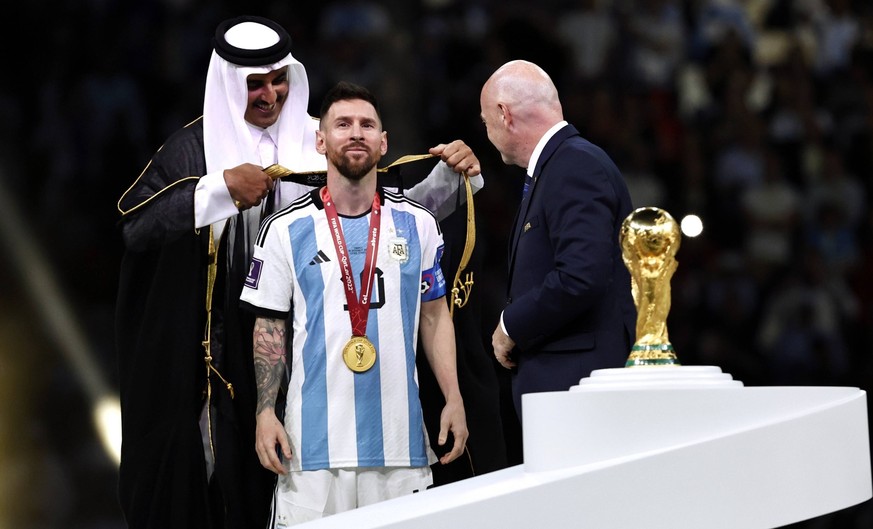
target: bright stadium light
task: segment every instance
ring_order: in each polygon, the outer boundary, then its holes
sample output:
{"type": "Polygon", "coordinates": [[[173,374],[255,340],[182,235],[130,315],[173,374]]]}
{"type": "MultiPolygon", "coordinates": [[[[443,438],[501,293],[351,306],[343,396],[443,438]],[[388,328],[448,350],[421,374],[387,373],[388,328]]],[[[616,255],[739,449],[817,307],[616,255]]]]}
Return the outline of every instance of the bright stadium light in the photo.
{"type": "Polygon", "coordinates": [[[121,436],[121,416],[120,403],[118,398],[114,396],[105,396],[96,402],[93,412],[93,417],[99,436],[104,448],[116,464],[120,464],[121,436]]]}
{"type": "Polygon", "coordinates": [[[13,263],[17,268],[27,291],[32,297],[40,313],[41,323],[62,354],[83,391],[87,394],[97,430],[108,456],[118,465],[120,459],[121,434],[120,404],[111,389],[94,354],[94,349],[76,316],[72,306],[58,283],[58,279],[47,261],[11,195],[2,184],[0,178],[0,243],[11,257],[13,263]]]}
{"type": "Polygon", "coordinates": [[[703,230],[703,224],[701,219],[697,215],[691,214],[682,218],[680,225],[683,235],[693,238],[699,236],[703,230]]]}

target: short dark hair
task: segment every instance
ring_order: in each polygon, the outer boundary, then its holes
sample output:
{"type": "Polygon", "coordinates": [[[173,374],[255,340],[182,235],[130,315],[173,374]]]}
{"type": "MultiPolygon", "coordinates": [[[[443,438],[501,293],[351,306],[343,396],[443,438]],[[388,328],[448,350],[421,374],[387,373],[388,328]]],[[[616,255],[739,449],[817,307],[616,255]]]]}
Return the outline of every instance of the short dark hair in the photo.
{"type": "Polygon", "coordinates": [[[374,108],[381,122],[381,117],[378,102],[374,94],[364,87],[347,81],[341,81],[332,88],[324,96],[320,110],[320,118],[324,119],[331,106],[336,102],[346,100],[362,100],[370,103],[374,108]]]}

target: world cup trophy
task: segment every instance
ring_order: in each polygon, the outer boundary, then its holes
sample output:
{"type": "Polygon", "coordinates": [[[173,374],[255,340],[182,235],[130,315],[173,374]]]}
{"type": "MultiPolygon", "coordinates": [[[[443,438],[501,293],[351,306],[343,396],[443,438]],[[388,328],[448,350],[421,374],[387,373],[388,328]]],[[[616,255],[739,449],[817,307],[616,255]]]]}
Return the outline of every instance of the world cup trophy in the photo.
{"type": "Polygon", "coordinates": [[[633,299],[637,309],[636,340],[624,367],[680,365],[672,345],[669,340],[666,321],[671,305],[671,295],[670,280],[677,267],[675,256],[680,246],[681,234],[678,224],[669,213],[657,207],[642,207],[632,212],[623,222],[620,233],[620,240],[623,260],[630,273],[633,299]]]}

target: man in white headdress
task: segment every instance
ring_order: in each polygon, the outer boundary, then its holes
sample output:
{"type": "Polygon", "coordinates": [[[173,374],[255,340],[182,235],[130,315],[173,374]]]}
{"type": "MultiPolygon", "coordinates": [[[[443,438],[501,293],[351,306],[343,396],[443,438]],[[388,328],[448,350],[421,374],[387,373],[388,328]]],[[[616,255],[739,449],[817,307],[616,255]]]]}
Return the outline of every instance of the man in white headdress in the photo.
{"type": "MultiPolygon", "coordinates": [[[[255,374],[252,366],[251,317],[238,310],[239,295],[248,269],[254,236],[264,215],[287,204],[311,188],[301,183],[274,180],[262,169],[276,163],[297,172],[326,171],[326,159],[315,150],[315,133],[319,123],[307,114],[309,88],[305,68],[291,54],[291,38],[278,23],[259,17],[238,17],[218,25],[206,83],[203,116],[170,136],[118,203],[125,249],[119,281],[115,332],[118,351],[123,443],[119,483],[120,504],[130,528],[264,527],[267,521],[274,476],[260,466],[254,451],[255,374]]],[[[458,140],[429,150],[441,159],[428,177],[407,194],[435,212],[457,195],[457,173],[467,171],[476,190],[483,186],[478,159],[466,144],[458,140]]]]}

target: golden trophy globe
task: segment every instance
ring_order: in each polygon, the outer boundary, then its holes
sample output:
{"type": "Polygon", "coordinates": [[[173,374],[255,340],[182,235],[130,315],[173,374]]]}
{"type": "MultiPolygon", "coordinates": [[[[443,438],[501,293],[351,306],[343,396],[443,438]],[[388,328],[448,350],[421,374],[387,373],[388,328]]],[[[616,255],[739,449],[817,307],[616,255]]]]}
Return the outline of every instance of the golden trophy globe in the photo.
{"type": "Polygon", "coordinates": [[[677,267],[675,256],[680,246],[681,232],[678,224],[672,216],[662,209],[654,207],[644,207],[634,210],[623,222],[620,233],[620,242],[623,260],[631,275],[632,296],[637,309],[636,340],[624,367],[680,365],[668,336],[666,321],[671,305],[671,294],[670,281],[677,267]]]}

